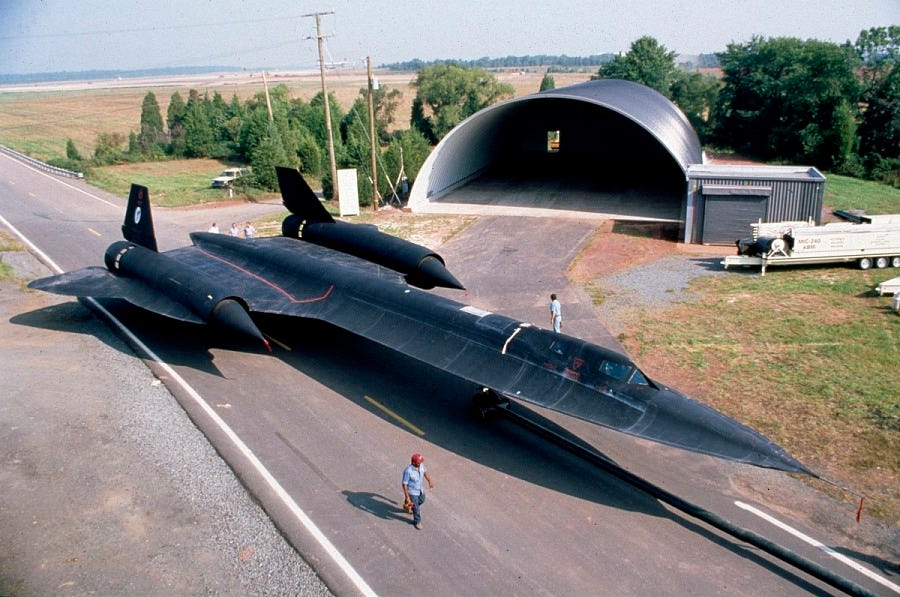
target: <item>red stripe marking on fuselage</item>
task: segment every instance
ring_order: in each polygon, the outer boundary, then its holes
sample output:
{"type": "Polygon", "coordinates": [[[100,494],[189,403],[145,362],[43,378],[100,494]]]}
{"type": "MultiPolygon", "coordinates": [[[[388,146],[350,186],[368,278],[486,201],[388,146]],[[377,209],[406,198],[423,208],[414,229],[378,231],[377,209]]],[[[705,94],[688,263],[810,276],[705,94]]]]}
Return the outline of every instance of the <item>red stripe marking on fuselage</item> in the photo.
{"type": "Polygon", "coordinates": [[[278,285],[262,277],[257,274],[198,247],[199,251],[214,259],[219,261],[263,283],[281,293],[289,300],[293,303],[297,304],[317,302],[327,299],[334,288],[334,284],[331,284],[325,293],[318,297],[301,299],[297,299],[287,291],[278,285]]]}

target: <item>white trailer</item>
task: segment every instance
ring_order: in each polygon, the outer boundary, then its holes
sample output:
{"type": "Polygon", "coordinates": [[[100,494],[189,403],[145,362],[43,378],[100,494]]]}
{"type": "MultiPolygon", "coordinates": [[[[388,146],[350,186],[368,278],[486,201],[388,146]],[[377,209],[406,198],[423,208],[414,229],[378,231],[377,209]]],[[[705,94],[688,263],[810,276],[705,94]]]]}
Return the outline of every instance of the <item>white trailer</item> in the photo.
{"type": "Polygon", "coordinates": [[[731,266],[759,266],[763,276],[768,266],[776,265],[856,262],[861,269],[893,267],[900,267],[900,215],[868,216],[863,224],[839,222],[816,226],[811,222],[791,222],[757,223],[751,225],[753,237],[737,241],[738,255],[726,256],[722,262],[726,269],[731,266]]]}

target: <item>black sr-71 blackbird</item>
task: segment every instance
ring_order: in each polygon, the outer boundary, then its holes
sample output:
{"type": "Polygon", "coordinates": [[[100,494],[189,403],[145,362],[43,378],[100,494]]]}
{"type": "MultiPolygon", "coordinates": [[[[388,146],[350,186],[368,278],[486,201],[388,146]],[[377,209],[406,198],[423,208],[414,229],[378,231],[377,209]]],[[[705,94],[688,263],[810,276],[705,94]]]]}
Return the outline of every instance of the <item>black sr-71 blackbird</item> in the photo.
{"type": "Polygon", "coordinates": [[[817,476],[764,436],[716,411],[646,376],[626,355],[425,291],[436,286],[463,289],[437,252],[378,231],[374,226],[334,221],[296,169],[277,168],[284,205],[291,213],[282,224],[282,236],[248,240],[215,233],[192,232],[192,246],[158,253],[146,187],[132,185],[123,228],[124,241],[114,242],[105,253],[105,267],[91,267],[33,281],[30,288],[71,296],[123,299],[149,311],[187,322],[218,325],[269,344],[252,319],[255,313],[277,314],[322,320],[476,384],[493,400],[530,403],[646,439],[722,458],[785,471],[817,476]]]}

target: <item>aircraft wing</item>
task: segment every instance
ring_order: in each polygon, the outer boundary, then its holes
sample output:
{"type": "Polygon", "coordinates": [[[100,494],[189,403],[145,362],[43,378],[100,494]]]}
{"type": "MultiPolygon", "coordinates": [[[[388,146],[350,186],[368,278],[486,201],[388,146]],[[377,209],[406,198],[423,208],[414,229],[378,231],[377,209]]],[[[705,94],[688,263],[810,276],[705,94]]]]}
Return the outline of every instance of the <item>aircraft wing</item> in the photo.
{"type": "Polygon", "coordinates": [[[194,323],[204,323],[204,321],[184,305],[155,290],[139,279],[114,275],[108,269],[101,267],[89,267],[33,281],[28,287],[66,296],[122,299],[142,308],[182,321],[194,323]]]}

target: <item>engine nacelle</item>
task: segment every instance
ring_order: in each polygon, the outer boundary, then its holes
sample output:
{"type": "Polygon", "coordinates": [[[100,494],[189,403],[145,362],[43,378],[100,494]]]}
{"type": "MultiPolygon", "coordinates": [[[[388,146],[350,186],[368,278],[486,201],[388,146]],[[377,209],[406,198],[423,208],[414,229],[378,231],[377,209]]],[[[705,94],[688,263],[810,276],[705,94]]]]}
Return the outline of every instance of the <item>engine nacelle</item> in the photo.
{"type": "Polygon", "coordinates": [[[292,215],[283,220],[282,231],[284,236],[296,238],[373,262],[403,274],[409,284],[425,289],[430,289],[436,286],[449,288],[464,289],[461,283],[446,269],[444,260],[439,254],[425,247],[380,231],[373,225],[339,222],[311,222],[301,223],[298,216],[292,215]]]}

